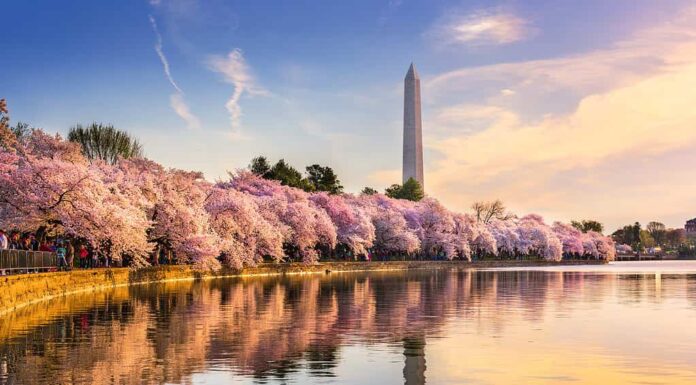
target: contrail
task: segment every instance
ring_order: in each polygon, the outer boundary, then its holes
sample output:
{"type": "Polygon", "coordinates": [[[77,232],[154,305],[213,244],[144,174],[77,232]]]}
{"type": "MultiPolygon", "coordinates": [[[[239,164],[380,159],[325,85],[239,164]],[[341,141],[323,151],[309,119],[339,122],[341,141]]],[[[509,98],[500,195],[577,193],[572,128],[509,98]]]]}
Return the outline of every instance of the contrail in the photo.
{"type": "Polygon", "coordinates": [[[162,37],[158,29],[156,21],[152,15],[148,15],[151,24],[157,38],[156,44],[154,48],[159,57],[164,69],[165,74],[169,82],[177,92],[170,96],[170,105],[177,115],[185,121],[189,128],[200,128],[200,122],[196,116],[191,112],[184,100],[184,93],[175,82],[171,74],[169,63],[162,49],[162,37]]]}
{"type": "Polygon", "coordinates": [[[183,94],[183,92],[178,86],[174,80],[171,74],[169,64],[167,59],[163,52],[162,47],[162,38],[157,26],[157,24],[153,16],[149,14],[149,19],[157,38],[157,42],[155,46],[155,50],[157,53],[162,63],[164,70],[166,76],[171,84],[179,93],[183,94]]]}

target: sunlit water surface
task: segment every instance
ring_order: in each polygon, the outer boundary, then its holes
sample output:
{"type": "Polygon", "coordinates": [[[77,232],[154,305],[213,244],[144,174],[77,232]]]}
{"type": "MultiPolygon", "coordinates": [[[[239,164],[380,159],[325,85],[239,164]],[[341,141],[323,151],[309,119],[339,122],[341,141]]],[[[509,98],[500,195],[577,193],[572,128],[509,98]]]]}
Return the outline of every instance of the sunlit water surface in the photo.
{"type": "Polygon", "coordinates": [[[635,262],[596,266],[477,271],[425,271],[357,273],[250,278],[170,283],[117,289],[47,301],[0,318],[0,384],[303,384],[307,383],[360,384],[696,384],[696,262],[635,262]]]}

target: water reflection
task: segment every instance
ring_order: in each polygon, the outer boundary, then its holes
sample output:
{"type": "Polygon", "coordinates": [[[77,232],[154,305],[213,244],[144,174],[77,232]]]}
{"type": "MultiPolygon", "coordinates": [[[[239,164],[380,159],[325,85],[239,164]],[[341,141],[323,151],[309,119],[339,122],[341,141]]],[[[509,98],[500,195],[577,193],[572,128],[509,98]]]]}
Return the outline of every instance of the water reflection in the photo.
{"type": "Polygon", "coordinates": [[[499,383],[626,383],[637,381],[680,384],[696,382],[696,328],[692,327],[696,311],[696,275],[673,272],[654,274],[530,270],[526,271],[433,271],[365,273],[255,278],[171,283],[117,289],[88,296],[74,296],[41,304],[3,318],[0,327],[0,384],[165,384],[220,383],[400,383],[410,384],[482,382],[499,383]]]}

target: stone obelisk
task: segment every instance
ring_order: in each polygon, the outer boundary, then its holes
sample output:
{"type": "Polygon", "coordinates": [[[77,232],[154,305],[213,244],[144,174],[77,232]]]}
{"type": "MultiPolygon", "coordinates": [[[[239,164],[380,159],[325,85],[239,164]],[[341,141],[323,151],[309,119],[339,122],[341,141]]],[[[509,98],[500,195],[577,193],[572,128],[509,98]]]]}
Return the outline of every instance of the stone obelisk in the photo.
{"type": "Polygon", "coordinates": [[[420,86],[420,78],[412,62],[404,80],[404,113],[403,136],[403,164],[402,179],[405,183],[409,178],[413,178],[419,182],[424,189],[422,135],[421,107],[420,86]]]}

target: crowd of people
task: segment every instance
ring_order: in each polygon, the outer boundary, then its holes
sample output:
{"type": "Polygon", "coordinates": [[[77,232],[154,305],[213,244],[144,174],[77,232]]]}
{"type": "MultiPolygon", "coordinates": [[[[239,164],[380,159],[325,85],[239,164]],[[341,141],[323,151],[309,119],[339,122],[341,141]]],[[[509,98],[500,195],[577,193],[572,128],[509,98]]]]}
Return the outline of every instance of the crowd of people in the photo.
{"type": "Polygon", "coordinates": [[[60,270],[70,270],[74,268],[82,268],[84,269],[102,267],[109,267],[112,263],[109,258],[101,257],[85,243],[75,239],[71,239],[67,237],[42,235],[37,236],[35,233],[22,233],[18,231],[12,231],[8,232],[0,229],[0,250],[16,250],[55,253],[57,261],[57,268],[60,270]]]}
{"type": "MultiPolygon", "coordinates": [[[[65,236],[52,236],[44,234],[28,232],[10,231],[0,229],[0,251],[7,250],[15,250],[33,252],[45,252],[54,253],[56,257],[56,263],[54,267],[59,270],[87,269],[98,268],[130,266],[129,258],[115,261],[109,256],[103,255],[83,241],[65,236]]],[[[170,252],[163,250],[153,254],[148,262],[153,265],[178,264],[177,258],[170,252]]],[[[0,254],[0,259],[8,256],[0,254]]]]}

